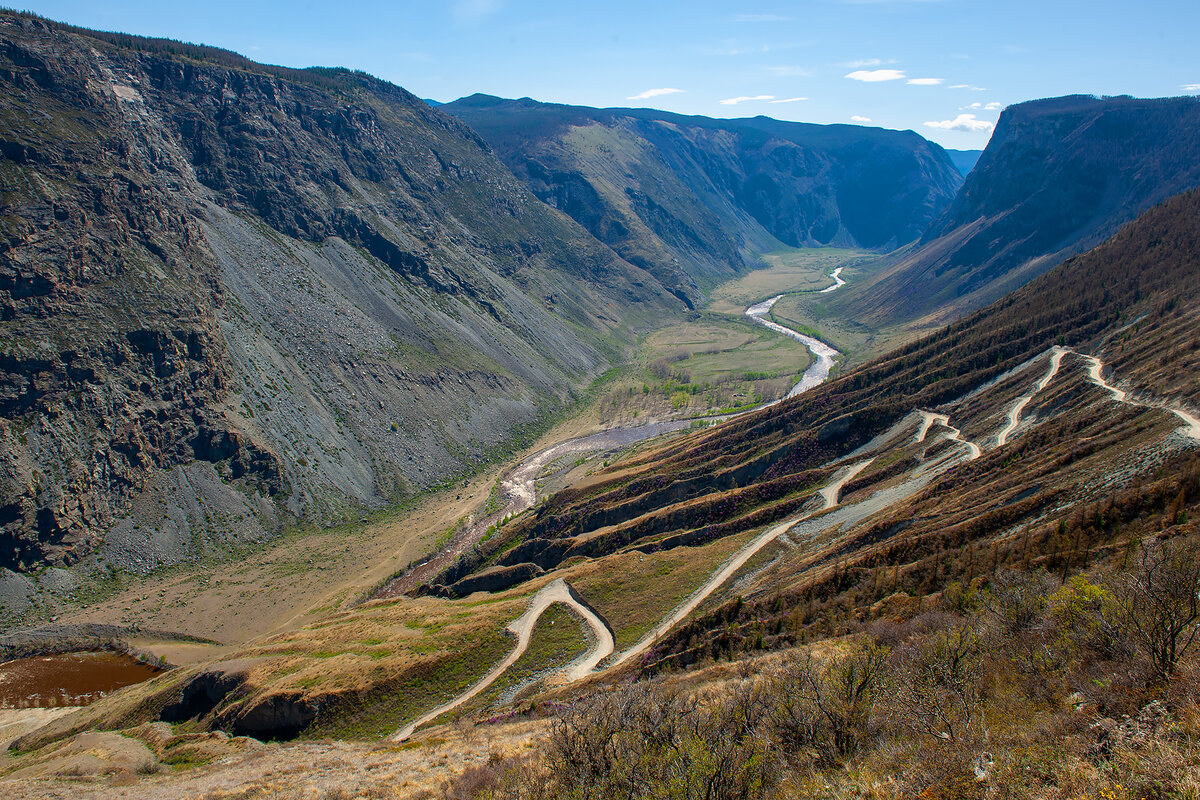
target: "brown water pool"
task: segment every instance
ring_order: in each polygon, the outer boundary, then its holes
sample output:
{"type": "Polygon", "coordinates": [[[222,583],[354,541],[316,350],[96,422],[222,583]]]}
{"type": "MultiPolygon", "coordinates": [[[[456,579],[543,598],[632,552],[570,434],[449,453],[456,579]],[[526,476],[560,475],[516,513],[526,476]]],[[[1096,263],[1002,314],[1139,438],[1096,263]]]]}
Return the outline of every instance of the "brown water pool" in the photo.
{"type": "Polygon", "coordinates": [[[105,651],[90,652],[79,652],[19,659],[0,663],[0,708],[50,707],[72,705],[86,705],[96,701],[111,691],[146,680],[160,672],[124,654],[105,651]]]}

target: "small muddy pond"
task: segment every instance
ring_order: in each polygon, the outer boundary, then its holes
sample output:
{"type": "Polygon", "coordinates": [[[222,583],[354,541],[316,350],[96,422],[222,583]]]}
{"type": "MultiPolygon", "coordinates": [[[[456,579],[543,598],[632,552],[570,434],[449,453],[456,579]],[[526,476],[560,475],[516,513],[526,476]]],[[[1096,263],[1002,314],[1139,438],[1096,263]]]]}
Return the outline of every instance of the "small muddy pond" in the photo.
{"type": "Polygon", "coordinates": [[[50,707],[87,705],[117,689],[147,680],[160,672],[124,654],[105,651],[80,652],[25,658],[0,663],[0,708],[50,707]]]}

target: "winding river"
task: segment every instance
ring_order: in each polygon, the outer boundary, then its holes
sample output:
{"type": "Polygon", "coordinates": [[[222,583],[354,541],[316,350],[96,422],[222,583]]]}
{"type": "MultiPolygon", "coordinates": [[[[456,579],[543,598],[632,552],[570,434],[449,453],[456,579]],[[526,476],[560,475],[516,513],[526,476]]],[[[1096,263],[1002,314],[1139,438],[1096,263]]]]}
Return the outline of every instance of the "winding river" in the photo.
{"type": "MultiPolygon", "coordinates": [[[[537,502],[536,480],[544,468],[563,456],[622,448],[650,438],[686,429],[696,422],[716,423],[776,405],[786,398],[781,398],[741,412],[700,419],[677,419],[656,421],[634,426],[617,427],[563,441],[530,456],[502,476],[499,483],[500,509],[478,518],[455,533],[444,548],[418,564],[411,566],[372,595],[370,599],[390,599],[406,594],[431,581],[477,545],[490,527],[535,506],[537,502]]],[[[750,306],[744,312],[745,316],[775,332],[801,342],[810,350],[815,359],[785,397],[790,398],[812,389],[826,380],[839,352],[820,340],[778,324],[767,318],[772,307],[785,295],[781,294],[750,306]]],[[[831,292],[845,284],[840,266],[829,275],[836,282],[821,292],[831,292]]]]}
{"type": "MultiPolygon", "coordinates": [[[[530,456],[503,476],[499,483],[504,508],[470,525],[443,550],[405,573],[376,593],[373,599],[399,596],[436,576],[469,549],[475,547],[487,527],[506,516],[532,508],[537,502],[536,479],[543,469],[564,455],[621,447],[652,437],[690,427],[694,420],[684,419],[649,423],[631,427],[615,428],[562,442],[530,456]]],[[[613,634],[604,621],[577,599],[573,589],[560,577],[545,586],[534,596],[524,614],[506,627],[518,640],[510,654],[462,694],[409,722],[389,738],[394,741],[405,741],[420,727],[470,700],[501,676],[525,652],[538,617],[553,603],[563,603],[576,612],[588,627],[592,643],[587,652],[557,674],[558,681],[573,682],[585,678],[615,651],[613,634]]],[[[615,657],[609,668],[644,653],[666,632],[695,609],[761,549],[794,526],[806,514],[770,528],[739,552],[636,644],[615,657]]],[[[782,294],[748,307],[745,315],[768,329],[802,342],[815,358],[786,396],[791,398],[825,382],[839,352],[820,340],[775,323],[766,317],[782,294]]],[[[820,491],[825,510],[836,506],[843,485],[873,461],[868,458],[843,470],[839,478],[820,491]]],[[[782,398],[739,413],[714,417],[707,421],[718,422],[778,404],[782,398]]],[[[840,278],[841,267],[830,275],[836,282],[822,292],[834,291],[847,281],[840,278]]]]}
{"type": "MultiPolygon", "coordinates": [[[[817,386],[826,380],[834,364],[834,358],[841,353],[820,340],[781,325],[767,318],[772,308],[785,295],[781,294],[751,306],[744,311],[746,316],[771,330],[799,341],[809,349],[815,360],[803,374],[800,381],[789,391],[787,398],[794,397],[817,386]]],[[[831,291],[846,282],[842,281],[824,291],[831,291]]]]}
{"type": "Polygon", "coordinates": [[[834,279],[835,283],[827,288],[820,290],[819,294],[831,293],[847,282],[840,277],[843,267],[838,267],[828,276],[834,279]]]}

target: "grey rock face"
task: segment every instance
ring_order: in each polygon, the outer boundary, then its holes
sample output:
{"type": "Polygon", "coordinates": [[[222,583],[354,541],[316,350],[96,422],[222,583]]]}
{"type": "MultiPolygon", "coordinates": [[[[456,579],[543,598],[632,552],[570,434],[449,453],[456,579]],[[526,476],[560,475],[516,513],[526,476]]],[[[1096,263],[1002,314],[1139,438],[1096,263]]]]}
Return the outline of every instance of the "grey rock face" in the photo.
{"type": "Polygon", "coordinates": [[[187,558],[211,542],[257,540],[291,519],[338,520],[458,475],[506,447],[547,408],[567,401],[629,343],[633,328],[680,304],[649,273],[622,260],[571,220],[538,201],[465,126],[394,86],[355,72],[262,67],[225,51],[74,30],[18,15],[0,14],[0,482],[0,567],[26,572],[47,564],[70,565],[97,548],[121,565],[143,570],[187,558]]]}

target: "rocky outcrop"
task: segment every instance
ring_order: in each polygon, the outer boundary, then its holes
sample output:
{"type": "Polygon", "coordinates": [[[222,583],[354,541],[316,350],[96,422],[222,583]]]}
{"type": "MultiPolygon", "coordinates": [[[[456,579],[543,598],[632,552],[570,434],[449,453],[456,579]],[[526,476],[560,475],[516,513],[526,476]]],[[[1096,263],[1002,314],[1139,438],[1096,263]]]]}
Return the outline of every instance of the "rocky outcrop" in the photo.
{"type": "Polygon", "coordinates": [[[1163,700],[1154,700],[1142,708],[1136,716],[1123,715],[1119,721],[1110,717],[1102,717],[1091,725],[1092,730],[1096,732],[1096,741],[1091,750],[1091,754],[1098,758],[1111,756],[1115,750],[1141,745],[1161,736],[1168,731],[1172,721],[1172,715],[1163,700]]]}
{"type": "Polygon", "coordinates": [[[247,680],[257,659],[240,659],[214,664],[200,672],[180,688],[174,697],[163,706],[158,719],[166,722],[203,721],[203,725],[211,730],[223,730],[237,736],[250,736],[263,741],[292,739],[313,721],[320,709],[320,700],[293,693],[270,693],[253,697],[254,687],[247,680]]]}
{"type": "Polygon", "coordinates": [[[236,464],[239,476],[269,492],[282,489],[279,458],[247,435],[232,431],[215,406],[225,394],[229,375],[215,312],[225,297],[217,277],[217,266],[171,180],[155,179],[155,173],[184,167],[143,124],[127,124],[121,98],[90,89],[104,71],[70,48],[49,55],[43,48],[56,38],[41,22],[7,19],[4,28],[3,121],[5,198],[0,236],[0,483],[0,567],[21,570],[47,563],[71,564],[122,514],[122,500],[144,484],[148,470],[215,455],[203,448],[214,436],[225,441],[222,458],[236,464]],[[115,134],[128,126],[132,141],[115,134]]]}
{"type": "Polygon", "coordinates": [[[465,597],[477,591],[497,592],[519,584],[545,573],[545,570],[536,564],[527,562],[489,568],[456,582],[448,587],[434,587],[432,593],[448,597],[465,597]]]}
{"type": "Polygon", "coordinates": [[[165,722],[180,722],[188,720],[197,720],[208,715],[233,691],[245,683],[248,663],[242,662],[222,662],[205,669],[182,686],[175,697],[167,701],[160,712],[159,719],[165,722]]]}
{"type": "Polygon", "coordinates": [[[294,738],[315,719],[320,709],[320,700],[293,693],[271,693],[253,697],[254,687],[247,681],[257,659],[239,659],[214,664],[195,675],[163,705],[158,719],[165,722],[200,721],[210,730],[223,730],[237,736],[250,736],[260,740],[285,740],[294,738]]]}
{"type": "Polygon", "coordinates": [[[97,550],[129,569],[145,569],[185,558],[215,541],[259,539],[293,517],[331,522],[437,483],[506,448],[550,406],[566,401],[630,341],[629,319],[685,306],[645,271],[624,261],[565,216],[537,201],[470,129],[390,84],[343,70],[292,70],[262,66],[212,48],[73,29],[26,15],[0,13],[0,517],[0,568],[22,571],[75,561],[97,550]]]}
{"type": "Polygon", "coordinates": [[[264,741],[293,739],[315,719],[320,711],[320,705],[311,699],[294,694],[272,694],[240,710],[235,717],[218,723],[223,727],[228,727],[234,736],[249,736],[264,741]]]}

